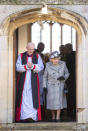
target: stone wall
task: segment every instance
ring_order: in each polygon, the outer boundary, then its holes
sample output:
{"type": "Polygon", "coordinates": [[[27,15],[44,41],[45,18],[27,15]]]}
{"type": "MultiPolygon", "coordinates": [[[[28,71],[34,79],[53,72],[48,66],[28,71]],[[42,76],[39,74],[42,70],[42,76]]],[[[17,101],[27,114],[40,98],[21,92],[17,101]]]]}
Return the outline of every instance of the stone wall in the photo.
{"type": "MultiPolygon", "coordinates": [[[[14,5],[16,1],[12,1],[10,0],[6,3],[5,2],[5,0],[2,3],[3,5],[0,5],[0,63],[1,61],[0,68],[0,113],[1,111],[0,119],[0,123],[12,123],[14,118],[14,114],[13,101],[14,94],[13,93],[13,73],[16,71],[13,71],[13,36],[12,32],[17,28],[24,25],[29,23],[30,19],[36,18],[38,20],[36,11],[31,13],[30,9],[41,8],[42,8],[42,2],[45,0],[36,1],[30,0],[32,1],[25,1],[30,3],[29,4],[24,1],[21,1],[25,3],[24,4],[19,1],[19,5],[14,5]],[[8,22],[2,22],[8,18],[8,22]],[[18,21],[16,21],[16,16],[18,19],[18,21]],[[6,5],[8,3],[12,5],[6,5]],[[14,14],[14,16],[11,15],[14,14]],[[18,13],[21,12],[23,13],[18,13]]],[[[82,123],[88,123],[88,61],[85,59],[88,58],[88,13],[88,8],[87,1],[81,1],[80,4],[85,3],[87,4],[85,5],[74,5],[70,3],[66,4],[67,0],[64,0],[60,1],[54,1],[54,5],[52,1],[45,1],[47,4],[48,2],[48,7],[57,8],[55,12],[54,8],[52,13],[47,15],[40,15],[45,18],[49,18],[51,15],[52,20],[58,19],[58,21],[61,20],[60,22],[65,23],[63,22],[64,20],[66,25],[67,24],[71,25],[77,29],[78,36],[77,43],[77,112],[78,110],[77,117],[77,122],[82,123]],[[62,2],[65,4],[58,4],[58,2],[62,2]],[[61,12],[61,13],[58,12],[62,11],[61,12]]],[[[70,2],[70,0],[67,1],[70,2]]]]}
{"type": "Polygon", "coordinates": [[[38,4],[46,2],[44,3],[49,4],[63,4],[68,5],[66,4],[73,5],[71,4],[77,5],[84,4],[82,5],[88,4],[88,0],[0,0],[0,3],[3,4],[38,4]]]}
{"type": "MultiPolygon", "coordinates": [[[[34,8],[42,8],[42,5],[0,5],[0,25],[3,21],[4,19],[5,21],[5,17],[6,18],[10,15],[15,13],[24,11],[25,9],[28,10],[34,8]]],[[[48,5],[48,7],[56,8],[60,8],[75,12],[77,14],[78,14],[83,17],[88,21],[88,5],[60,5],[56,4],[58,5],[48,5]]]]}

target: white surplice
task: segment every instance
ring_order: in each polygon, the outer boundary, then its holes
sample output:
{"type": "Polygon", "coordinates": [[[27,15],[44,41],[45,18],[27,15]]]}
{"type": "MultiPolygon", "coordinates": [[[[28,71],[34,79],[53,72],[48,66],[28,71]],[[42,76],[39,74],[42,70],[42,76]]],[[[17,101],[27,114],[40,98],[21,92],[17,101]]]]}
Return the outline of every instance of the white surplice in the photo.
{"type": "MultiPolygon", "coordinates": [[[[32,95],[31,80],[31,69],[27,68],[27,64],[26,66],[27,70],[23,67],[25,66],[23,64],[22,66],[21,55],[19,55],[16,63],[16,71],[20,72],[24,72],[27,71],[26,74],[26,76],[24,86],[22,97],[22,101],[21,110],[20,119],[23,120],[29,118],[31,118],[36,121],[37,119],[37,109],[34,109],[33,104],[32,95]]],[[[38,64],[33,64],[35,65],[35,69],[32,70],[35,72],[41,72],[39,71],[43,70],[44,66],[41,58],[39,54],[38,57],[38,64]]],[[[32,62],[32,57],[28,57],[28,62],[32,62]]]]}

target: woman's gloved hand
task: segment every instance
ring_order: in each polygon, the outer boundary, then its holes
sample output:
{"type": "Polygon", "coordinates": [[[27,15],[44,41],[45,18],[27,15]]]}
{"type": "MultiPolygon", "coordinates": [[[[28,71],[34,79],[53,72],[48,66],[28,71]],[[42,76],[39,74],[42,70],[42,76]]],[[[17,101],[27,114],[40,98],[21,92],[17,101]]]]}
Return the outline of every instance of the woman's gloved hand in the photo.
{"type": "Polygon", "coordinates": [[[58,77],[57,80],[64,80],[66,79],[62,76],[60,77],[58,77]]]}
{"type": "Polygon", "coordinates": [[[44,93],[47,93],[48,92],[47,88],[44,87],[43,89],[44,93]]]}

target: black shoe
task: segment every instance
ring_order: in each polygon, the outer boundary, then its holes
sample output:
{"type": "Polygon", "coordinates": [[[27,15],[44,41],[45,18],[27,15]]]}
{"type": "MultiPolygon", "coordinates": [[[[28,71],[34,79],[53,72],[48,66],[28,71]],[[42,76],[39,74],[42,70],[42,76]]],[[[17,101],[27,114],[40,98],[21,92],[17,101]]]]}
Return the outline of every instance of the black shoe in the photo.
{"type": "Polygon", "coordinates": [[[58,121],[56,118],[56,122],[61,122],[60,118],[58,121]]]}
{"type": "Polygon", "coordinates": [[[52,119],[51,122],[56,122],[56,119],[52,119]]]}

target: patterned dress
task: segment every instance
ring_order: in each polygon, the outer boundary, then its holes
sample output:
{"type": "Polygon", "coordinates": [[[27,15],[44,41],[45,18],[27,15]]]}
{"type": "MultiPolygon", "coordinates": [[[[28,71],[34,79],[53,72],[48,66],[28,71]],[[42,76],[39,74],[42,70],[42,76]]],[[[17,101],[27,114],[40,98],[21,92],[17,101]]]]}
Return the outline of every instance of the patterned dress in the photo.
{"type": "Polygon", "coordinates": [[[60,61],[59,62],[57,65],[54,65],[50,62],[49,61],[46,65],[46,68],[44,74],[43,83],[43,87],[47,88],[48,92],[47,93],[47,109],[55,110],[62,109],[67,107],[66,96],[64,93],[64,87],[65,81],[61,81],[56,79],[62,76],[66,79],[64,80],[67,80],[69,76],[69,73],[65,63],[66,62],[60,61]]]}

